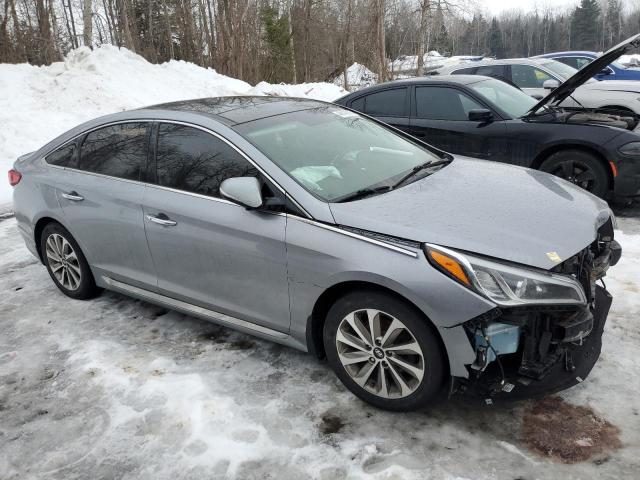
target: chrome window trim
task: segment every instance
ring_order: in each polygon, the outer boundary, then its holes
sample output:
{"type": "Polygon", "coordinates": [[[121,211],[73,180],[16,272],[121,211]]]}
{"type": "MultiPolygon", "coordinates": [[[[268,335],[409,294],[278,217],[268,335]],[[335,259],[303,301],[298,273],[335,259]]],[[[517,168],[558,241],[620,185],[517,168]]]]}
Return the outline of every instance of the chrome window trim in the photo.
{"type": "Polygon", "coordinates": [[[209,309],[170,297],[115,280],[107,276],[102,276],[103,281],[112,289],[123,293],[127,293],[154,302],[163,304],[173,309],[209,319],[227,326],[238,327],[265,335],[283,340],[289,338],[289,335],[260,325],[209,309]]]}
{"type": "Polygon", "coordinates": [[[356,239],[384,248],[415,258],[418,258],[418,253],[415,251],[385,242],[361,235],[339,228],[339,227],[326,224],[294,215],[288,213],[286,217],[298,220],[305,223],[356,239]]]}
{"type": "Polygon", "coordinates": [[[155,184],[146,184],[147,188],[151,188],[156,189],[169,191],[171,192],[185,195],[203,199],[236,206],[244,208],[239,204],[223,198],[208,196],[206,195],[173,188],[155,184]]]}
{"type": "Polygon", "coordinates": [[[157,185],[147,182],[143,182],[106,175],[70,167],[64,167],[50,164],[46,161],[46,157],[55,151],[75,141],[80,137],[100,129],[119,124],[136,123],[146,122],[151,123],[166,123],[186,126],[203,131],[221,140],[237,152],[258,170],[264,176],[309,219],[313,218],[309,212],[303,207],[261,167],[255,162],[244,152],[234,144],[221,135],[207,128],[192,123],[174,120],[160,119],[137,119],[123,120],[106,123],[83,131],[59,145],[53,148],[43,155],[41,161],[47,167],[63,169],[91,175],[154,187],[170,190],[175,192],[188,194],[201,198],[211,199],[215,201],[219,201],[233,203],[221,198],[212,197],[182,190],[157,185]]]}

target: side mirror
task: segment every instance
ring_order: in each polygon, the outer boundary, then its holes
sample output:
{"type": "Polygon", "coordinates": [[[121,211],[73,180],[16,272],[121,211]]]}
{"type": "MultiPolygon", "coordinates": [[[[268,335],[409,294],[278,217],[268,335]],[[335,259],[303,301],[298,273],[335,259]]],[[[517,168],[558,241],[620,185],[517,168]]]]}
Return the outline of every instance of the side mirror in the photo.
{"type": "Polygon", "coordinates": [[[599,75],[609,75],[613,72],[608,68],[605,68],[599,72],[599,75]]]}
{"type": "Polygon", "coordinates": [[[220,186],[220,194],[224,197],[230,200],[252,209],[258,208],[263,205],[263,200],[259,181],[254,177],[235,177],[224,180],[220,186]]]}
{"type": "Polygon", "coordinates": [[[537,100],[541,100],[545,97],[543,95],[534,93],[530,95],[533,98],[537,100]]]}
{"type": "Polygon", "coordinates": [[[560,86],[558,85],[560,85],[558,81],[554,79],[548,79],[543,82],[543,88],[547,90],[554,90],[560,86]]]}
{"type": "Polygon", "coordinates": [[[470,121],[481,122],[489,122],[493,120],[493,115],[491,111],[487,109],[471,109],[468,114],[468,118],[470,121]]]}

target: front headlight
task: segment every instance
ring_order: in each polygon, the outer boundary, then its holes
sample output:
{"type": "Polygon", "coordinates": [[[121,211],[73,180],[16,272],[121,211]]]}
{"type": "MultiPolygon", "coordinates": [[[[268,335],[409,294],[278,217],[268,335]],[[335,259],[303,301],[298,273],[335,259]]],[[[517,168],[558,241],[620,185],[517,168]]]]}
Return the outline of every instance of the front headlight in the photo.
{"type": "Polygon", "coordinates": [[[640,157],[640,142],[630,142],[619,147],[618,152],[623,155],[629,157],[640,157]]]}
{"type": "Polygon", "coordinates": [[[530,269],[498,262],[453,251],[439,246],[427,244],[425,248],[427,257],[432,265],[472,290],[501,306],[510,306],[540,304],[586,304],[586,298],[581,284],[571,276],[555,274],[547,271],[530,269]]]}

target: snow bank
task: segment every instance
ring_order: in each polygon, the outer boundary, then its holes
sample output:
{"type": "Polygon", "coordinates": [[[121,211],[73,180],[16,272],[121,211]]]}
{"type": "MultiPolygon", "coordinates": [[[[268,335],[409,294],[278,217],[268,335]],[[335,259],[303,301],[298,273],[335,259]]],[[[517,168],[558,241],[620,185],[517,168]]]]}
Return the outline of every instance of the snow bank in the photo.
{"type": "MultiPolygon", "coordinates": [[[[347,83],[350,90],[357,90],[357,89],[373,85],[377,83],[377,74],[376,74],[365,66],[356,62],[347,68],[347,83]]],[[[342,73],[336,77],[333,82],[336,85],[340,86],[344,85],[344,73],[342,73]]]]}
{"type": "MultiPolygon", "coordinates": [[[[271,85],[263,82],[254,87],[247,83],[185,61],[172,61],[158,65],[152,64],[133,52],[108,45],[92,50],[84,47],[72,51],[65,60],[45,67],[36,67],[26,64],[0,64],[0,169],[4,178],[18,156],[35,150],[53,138],[80,123],[97,116],[158,103],[193,98],[230,95],[264,95],[301,96],[332,101],[346,92],[334,84],[316,83],[297,85],[271,85]]],[[[11,201],[11,188],[3,177],[0,182],[0,209],[11,201]]]]}

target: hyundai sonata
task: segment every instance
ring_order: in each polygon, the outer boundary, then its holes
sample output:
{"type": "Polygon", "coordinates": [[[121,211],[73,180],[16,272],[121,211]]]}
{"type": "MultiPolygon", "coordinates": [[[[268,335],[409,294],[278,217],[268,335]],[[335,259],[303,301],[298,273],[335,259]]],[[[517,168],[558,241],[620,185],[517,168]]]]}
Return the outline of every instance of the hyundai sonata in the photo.
{"type": "Polygon", "coordinates": [[[565,388],[585,379],[599,356],[604,325],[612,299],[603,286],[596,284],[622,253],[614,238],[614,217],[604,201],[559,178],[537,171],[450,155],[368,117],[334,105],[303,99],[252,97],[230,97],[179,102],[111,115],[80,125],[34,152],[18,159],[9,174],[19,229],[30,251],[42,261],[56,286],[71,299],[89,299],[106,288],[325,357],[345,386],[362,399],[381,408],[403,411],[423,407],[442,394],[462,391],[514,397],[565,388]]]}

